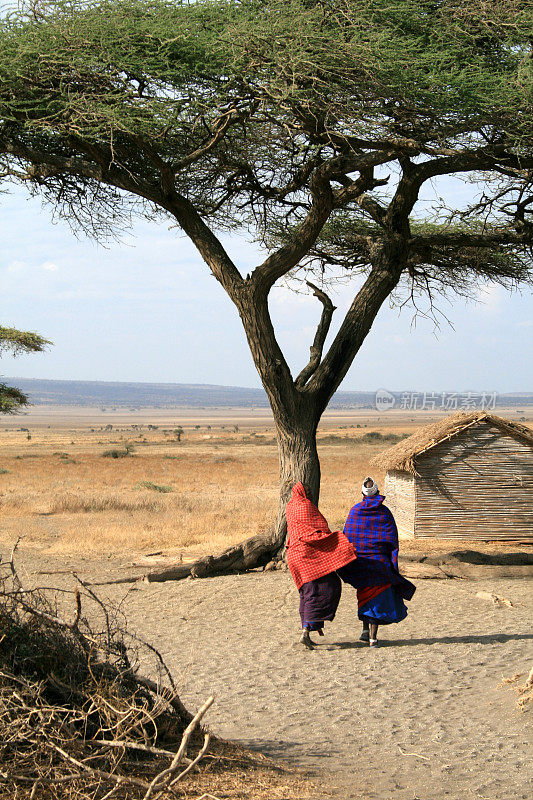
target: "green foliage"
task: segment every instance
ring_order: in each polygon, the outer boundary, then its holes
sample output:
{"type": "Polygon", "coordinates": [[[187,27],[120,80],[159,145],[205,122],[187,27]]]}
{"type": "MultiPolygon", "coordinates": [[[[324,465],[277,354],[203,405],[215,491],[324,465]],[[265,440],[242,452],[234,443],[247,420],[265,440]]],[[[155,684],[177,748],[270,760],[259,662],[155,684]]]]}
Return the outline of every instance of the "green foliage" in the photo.
{"type": "MultiPolygon", "coordinates": [[[[27,132],[38,133],[41,144],[51,147],[59,135],[103,144],[121,153],[122,166],[150,181],[155,171],[148,149],[128,147],[129,137],[145,137],[155,156],[178,163],[205,142],[206,130],[234,107],[239,123],[229,127],[212,161],[185,165],[177,182],[203,210],[230,224],[242,223],[242,214],[228,216],[234,196],[247,196],[250,188],[243,168],[283,183],[302,162],[306,146],[319,147],[294,126],[307,114],[312,114],[325,132],[324,146],[336,136],[420,138],[434,146],[453,145],[495,130],[516,142],[530,130],[532,74],[529,44],[533,27],[526,3],[503,0],[495,8],[480,1],[461,4],[447,0],[337,0],[321,3],[298,0],[203,2],[129,0],[73,3],[60,1],[45,4],[38,15],[11,13],[2,22],[0,53],[0,112],[6,120],[24,124],[27,132]],[[229,196],[218,214],[214,209],[229,190],[229,196]]],[[[94,191],[89,179],[85,191],[94,191]]]]}
{"type": "MultiPolygon", "coordinates": [[[[50,342],[34,332],[24,332],[11,327],[0,326],[0,355],[5,352],[9,352],[14,356],[24,353],[35,352],[42,352],[50,342]]],[[[0,383],[0,414],[10,414],[15,413],[28,403],[28,399],[26,395],[14,387],[10,387],[3,383],[0,383]]]]}
{"type": "Polygon", "coordinates": [[[377,431],[369,431],[356,441],[363,443],[381,443],[394,444],[408,437],[409,434],[399,434],[389,433],[383,434],[377,431]]]}
{"type": "Polygon", "coordinates": [[[42,352],[51,342],[34,332],[24,332],[11,327],[0,326],[0,353],[8,351],[14,356],[24,353],[35,352],[42,352]]]}
{"type": "MultiPolygon", "coordinates": [[[[450,290],[469,295],[479,281],[497,281],[509,287],[532,280],[533,210],[533,19],[528,1],[512,0],[457,2],[453,0],[197,0],[55,0],[14,11],[0,19],[0,152],[5,180],[19,181],[51,202],[57,212],[98,238],[120,234],[134,213],[178,222],[238,307],[250,341],[259,336],[242,309],[296,267],[366,274],[375,288],[355,300],[319,371],[325,332],[317,362],[297,387],[313,384],[323,406],[339,384],[384,300],[401,285],[415,305],[417,293],[440,294],[450,290]],[[444,175],[468,176],[479,193],[471,207],[416,211],[423,184],[444,175]],[[241,228],[270,250],[271,259],[252,272],[253,290],[246,294],[246,284],[215,232],[241,228]]],[[[251,347],[265,384],[278,380],[269,366],[275,362],[289,375],[265,314],[261,342],[251,347]]]]}
{"type": "Polygon", "coordinates": [[[169,493],[174,491],[173,486],[163,485],[159,485],[154,483],[150,481],[143,481],[138,484],[139,488],[143,488],[147,489],[161,493],[169,493]]]}
{"type": "Polygon", "coordinates": [[[27,396],[14,387],[10,387],[3,383],[0,383],[0,413],[7,414],[15,413],[28,403],[28,399],[27,396]]]}
{"type": "Polygon", "coordinates": [[[105,451],[102,455],[104,457],[112,458],[116,459],[123,458],[127,457],[131,455],[131,450],[127,449],[110,449],[105,451]]]}
{"type": "MultiPolygon", "coordinates": [[[[457,214],[454,219],[441,222],[413,219],[410,224],[410,250],[409,265],[395,294],[396,302],[402,302],[402,291],[407,285],[413,294],[437,290],[441,297],[451,292],[469,297],[477,281],[490,281],[508,288],[527,283],[531,284],[533,279],[531,245],[527,240],[520,244],[515,234],[500,221],[495,225],[466,214],[462,220],[457,214]]],[[[332,216],[321,232],[310,252],[311,258],[325,270],[334,264],[351,273],[365,272],[372,257],[372,251],[384,242],[384,231],[375,223],[342,211],[332,216]]]]}
{"type": "Polygon", "coordinates": [[[357,134],[374,131],[376,125],[385,132],[396,126],[399,119],[415,121],[426,118],[437,135],[458,125],[463,131],[466,114],[490,121],[495,109],[507,111],[506,120],[509,130],[528,123],[523,118],[513,119],[511,109],[526,111],[531,101],[531,71],[529,38],[533,31],[533,23],[527,4],[513,1],[489,5],[482,2],[459,3],[442,0],[340,0],[322,3],[288,0],[275,0],[269,3],[245,2],[239,5],[248,12],[241,15],[225,41],[243,69],[253,64],[258,71],[266,65],[275,65],[274,78],[268,78],[270,86],[274,86],[280,99],[318,105],[333,118],[337,114],[338,128],[357,125],[357,134]]]}

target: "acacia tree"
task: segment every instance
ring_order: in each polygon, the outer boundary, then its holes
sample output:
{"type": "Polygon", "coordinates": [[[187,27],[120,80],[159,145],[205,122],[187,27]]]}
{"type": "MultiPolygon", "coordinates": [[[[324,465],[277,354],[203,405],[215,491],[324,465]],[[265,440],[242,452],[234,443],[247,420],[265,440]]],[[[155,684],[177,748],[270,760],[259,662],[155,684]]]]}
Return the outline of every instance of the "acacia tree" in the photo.
{"type": "MultiPolygon", "coordinates": [[[[0,326],[0,354],[7,352],[15,356],[23,353],[42,352],[50,342],[34,332],[21,331],[12,327],[0,326]]],[[[28,397],[18,389],[0,382],[0,414],[14,414],[29,403],[28,397]]]]}
{"type": "Polygon", "coordinates": [[[290,487],[299,479],[309,484],[317,501],[320,477],[315,435],[321,415],[349,369],[384,301],[403,292],[415,302],[425,292],[431,304],[448,290],[468,295],[481,282],[494,281],[509,287],[531,280],[533,146],[531,133],[532,25],[527,3],[513,0],[454,2],[450,0],[298,0],[195,2],[152,0],[97,0],[93,2],[36,4],[3,20],[0,48],[0,144],[5,173],[47,198],[59,213],[99,237],[120,229],[131,213],[172,219],[190,237],[206,264],[237,307],[255,364],[273,409],[280,455],[280,509],[274,530],[197,567],[197,573],[264,563],[284,546],[284,510],[290,487]],[[324,276],[333,268],[359,279],[352,304],[325,353],[325,343],[334,309],[321,277],[308,285],[323,306],[308,365],[294,378],[276,339],[268,307],[269,292],[278,281],[302,268],[324,276]],[[449,175],[468,176],[479,188],[477,199],[467,208],[439,209],[424,217],[416,206],[425,183],[449,175]],[[222,244],[219,233],[238,229],[262,241],[269,255],[243,276],[222,244]]]}

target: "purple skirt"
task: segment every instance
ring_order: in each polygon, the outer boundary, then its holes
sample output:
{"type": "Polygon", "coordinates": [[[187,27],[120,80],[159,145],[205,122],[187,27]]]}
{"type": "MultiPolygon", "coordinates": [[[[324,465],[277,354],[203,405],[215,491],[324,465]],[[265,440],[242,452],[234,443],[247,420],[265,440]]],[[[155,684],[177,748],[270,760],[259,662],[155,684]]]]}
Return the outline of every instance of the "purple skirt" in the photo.
{"type": "Polygon", "coordinates": [[[322,577],[305,583],[299,588],[300,598],[300,605],[299,609],[302,625],[310,630],[321,630],[324,622],[333,620],[339,604],[343,584],[337,574],[333,572],[322,577]]]}

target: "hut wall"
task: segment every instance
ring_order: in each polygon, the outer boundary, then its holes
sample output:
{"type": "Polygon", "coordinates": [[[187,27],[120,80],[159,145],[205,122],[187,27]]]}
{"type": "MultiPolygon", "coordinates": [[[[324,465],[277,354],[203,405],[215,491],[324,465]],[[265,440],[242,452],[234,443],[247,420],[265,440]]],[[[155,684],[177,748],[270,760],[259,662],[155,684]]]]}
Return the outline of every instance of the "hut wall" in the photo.
{"type": "Polygon", "coordinates": [[[416,511],[414,527],[415,537],[466,538],[485,540],[508,539],[533,540],[533,448],[504,434],[497,427],[481,421],[416,458],[416,511]]]}
{"type": "Polygon", "coordinates": [[[385,504],[389,507],[393,514],[397,525],[400,538],[414,538],[415,508],[415,490],[414,477],[410,474],[406,472],[394,471],[388,471],[385,478],[384,493],[386,497],[385,504]]]}

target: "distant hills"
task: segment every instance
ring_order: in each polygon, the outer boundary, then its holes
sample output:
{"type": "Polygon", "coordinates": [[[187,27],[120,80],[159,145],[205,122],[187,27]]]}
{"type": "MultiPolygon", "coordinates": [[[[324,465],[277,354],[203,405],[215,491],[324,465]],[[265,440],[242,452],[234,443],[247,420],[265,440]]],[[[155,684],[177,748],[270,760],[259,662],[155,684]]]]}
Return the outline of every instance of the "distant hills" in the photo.
{"type": "MultiPolygon", "coordinates": [[[[185,407],[198,408],[227,407],[252,408],[268,408],[268,400],[263,389],[202,384],[187,384],[52,380],[17,378],[2,378],[2,380],[27,394],[33,405],[99,406],[107,408],[120,407],[135,409],[150,407],[157,408],[185,407]]],[[[444,407],[447,402],[449,411],[469,405],[471,409],[481,406],[483,392],[440,393],[406,391],[385,393],[390,400],[390,407],[415,410],[430,402],[435,409],[444,407]]],[[[330,403],[329,408],[376,408],[376,391],[338,391],[330,403]]],[[[496,395],[485,393],[485,402],[495,403],[496,407],[511,406],[518,408],[533,404],[533,392],[524,392],[496,395]]]]}

